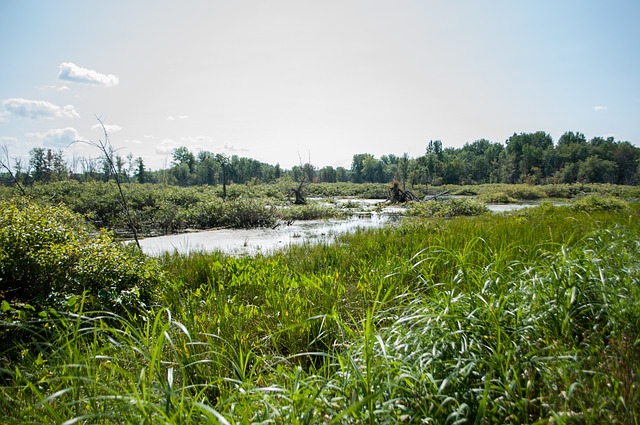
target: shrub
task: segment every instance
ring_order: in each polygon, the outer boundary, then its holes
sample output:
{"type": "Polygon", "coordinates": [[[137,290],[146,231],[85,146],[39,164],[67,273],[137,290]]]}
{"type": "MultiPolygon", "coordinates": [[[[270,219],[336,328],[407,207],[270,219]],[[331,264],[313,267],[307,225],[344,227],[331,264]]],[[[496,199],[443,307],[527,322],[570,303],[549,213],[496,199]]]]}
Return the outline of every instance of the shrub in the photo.
{"type": "Polygon", "coordinates": [[[277,209],[277,216],[282,220],[313,220],[343,217],[347,214],[343,211],[334,207],[310,204],[306,205],[294,205],[287,207],[277,209]]]}
{"type": "Polygon", "coordinates": [[[597,211],[620,211],[629,208],[629,204],[623,200],[610,195],[602,195],[592,194],[574,200],[571,207],[576,210],[588,212],[597,211]]]}
{"type": "Polygon", "coordinates": [[[508,195],[504,192],[486,192],[488,193],[483,193],[478,196],[478,200],[479,200],[485,203],[494,203],[505,204],[517,202],[516,199],[508,195]]]}
{"type": "Polygon", "coordinates": [[[407,210],[409,215],[425,217],[445,217],[481,215],[489,211],[485,204],[473,199],[466,199],[455,198],[444,201],[428,201],[417,203],[412,203],[407,210]]]}
{"type": "Polygon", "coordinates": [[[538,187],[529,185],[514,185],[509,187],[506,191],[508,195],[514,198],[521,200],[535,200],[546,197],[546,195],[544,191],[538,187]]]}
{"type": "Polygon", "coordinates": [[[25,303],[41,308],[64,309],[68,298],[85,294],[87,308],[116,310],[142,306],[150,301],[153,290],[159,282],[161,274],[157,265],[137,250],[125,246],[114,241],[110,233],[102,231],[91,233],[80,216],[61,206],[40,205],[28,200],[0,201],[0,299],[25,303]]]}

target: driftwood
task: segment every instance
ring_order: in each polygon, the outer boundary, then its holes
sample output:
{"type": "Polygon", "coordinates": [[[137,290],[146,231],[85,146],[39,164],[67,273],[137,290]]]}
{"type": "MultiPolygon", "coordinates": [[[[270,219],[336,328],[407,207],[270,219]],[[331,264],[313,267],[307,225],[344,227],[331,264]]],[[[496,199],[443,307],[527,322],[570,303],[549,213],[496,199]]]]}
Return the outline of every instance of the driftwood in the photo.
{"type": "Polygon", "coordinates": [[[388,201],[396,203],[404,203],[408,201],[412,201],[417,199],[415,195],[411,192],[402,190],[399,186],[397,182],[393,182],[395,183],[389,188],[388,201]]]}
{"type": "Polygon", "coordinates": [[[292,195],[296,196],[293,202],[296,205],[305,205],[308,203],[307,202],[304,198],[301,192],[302,184],[296,189],[297,188],[291,188],[289,192],[289,202],[292,195]]]}
{"type": "Polygon", "coordinates": [[[445,191],[441,192],[434,195],[425,195],[424,199],[423,199],[424,201],[433,200],[438,200],[438,197],[444,196],[450,193],[449,189],[445,191]]]}

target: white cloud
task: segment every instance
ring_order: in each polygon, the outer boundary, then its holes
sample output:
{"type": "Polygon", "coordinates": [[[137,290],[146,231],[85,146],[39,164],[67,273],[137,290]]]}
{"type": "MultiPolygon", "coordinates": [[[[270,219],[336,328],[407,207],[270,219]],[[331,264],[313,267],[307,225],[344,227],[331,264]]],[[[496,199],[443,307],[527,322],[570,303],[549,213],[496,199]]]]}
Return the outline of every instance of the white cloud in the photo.
{"type": "MultiPolygon", "coordinates": [[[[113,133],[122,130],[122,128],[118,125],[110,125],[106,124],[105,123],[104,128],[107,132],[108,133],[113,133]]],[[[90,128],[93,130],[98,130],[102,132],[103,130],[102,125],[98,124],[96,124],[90,128]]]]}
{"type": "Polygon", "coordinates": [[[61,107],[46,101],[36,100],[31,100],[20,98],[12,98],[3,101],[3,107],[8,114],[22,118],[38,119],[39,118],[74,118],[80,116],[72,105],[68,105],[61,107]]]}
{"type": "Polygon", "coordinates": [[[125,139],[124,142],[125,145],[133,144],[137,145],[141,145],[145,143],[144,142],[138,139],[125,139]]]}
{"type": "Polygon", "coordinates": [[[71,127],[56,129],[51,129],[44,133],[30,133],[27,135],[32,136],[41,141],[44,146],[59,148],[65,148],[74,142],[81,140],[81,138],[77,130],[71,127]]]}
{"type": "Polygon", "coordinates": [[[119,84],[119,79],[116,75],[110,74],[103,74],[96,71],[81,67],[69,62],[65,62],[60,65],[60,71],[58,77],[59,80],[74,82],[106,86],[114,86],[119,84]]]}
{"type": "MultiPolygon", "coordinates": [[[[189,118],[189,116],[187,115],[179,115],[178,118],[180,120],[188,120],[189,118]]],[[[166,119],[168,121],[175,121],[176,119],[173,115],[169,115],[166,119]]]]}
{"type": "Polygon", "coordinates": [[[39,87],[42,90],[50,90],[61,91],[65,91],[69,90],[69,87],[63,84],[64,85],[47,85],[39,87]]]}
{"type": "Polygon", "coordinates": [[[179,147],[177,143],[173,140],[171,139],[163,139],[160,145],[156,146],[156,152],[157,154],[166,155],[172,154],[174,149],[178,148],[179,147]]]}
{"type": "Polygon", "coordinates": [[[0,147],[5,146],[10,147],[19,145],[18,144],[18,139],[13,137],[4,136],[0,136],[0,147]]]}
{"type": "Polygon", "coordinates": [[[213,138],[209,136],[206,136],[200,135],[195,137],[191,136],[182,137],[181,136],[180,141],[185,144],[195,144],[197,145],[210,144],[213,142],[213,138]]]}
{"type": "Polygon", "coordinates": [[[153,135],[144,135],[143,137],[146,139],[155,139],[155,136],[153,135]]]}
{"type": "Polygon", "coordinates": [[[596,105],[598,106],[594,106],[593,110],[597,112],[599,111],[603,111],[608,109],[608,107],[606,106],[596,105]]]}

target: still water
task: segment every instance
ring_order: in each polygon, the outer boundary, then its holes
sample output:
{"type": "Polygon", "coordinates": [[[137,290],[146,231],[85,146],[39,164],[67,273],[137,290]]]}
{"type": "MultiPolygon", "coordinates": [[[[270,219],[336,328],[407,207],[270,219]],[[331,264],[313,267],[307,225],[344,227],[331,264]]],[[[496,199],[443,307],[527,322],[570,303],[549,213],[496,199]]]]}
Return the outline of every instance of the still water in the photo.
{"type": "MultiPolygon", "coordinates": [[[[321,220],[297,221],[290,225],[282,223],[275,228],[231,229],[224,229],[194,232],[146,238],[140,240],[141,249],[147,254],[154,256],[160,255],[166,252],[177,252],[183,254],[187,254],[191,252],[208,252],[221,251],[230,255],[242,256],[247,255],[266,254],[293,244],[331,242],[335,236],[359,229],[374,228],[395,223],[399,221],[398,213],[402,211],[401,207],[388,207],[380,211],[371,211],[370,208],[380,203],[380,200],[362,200],[363,210],[355,214],[347,220],[321,220]]],[[[487,205],[492,212],[508,212],[537,205],[533,202],[525,204],[493,204],[487,205]]]]}

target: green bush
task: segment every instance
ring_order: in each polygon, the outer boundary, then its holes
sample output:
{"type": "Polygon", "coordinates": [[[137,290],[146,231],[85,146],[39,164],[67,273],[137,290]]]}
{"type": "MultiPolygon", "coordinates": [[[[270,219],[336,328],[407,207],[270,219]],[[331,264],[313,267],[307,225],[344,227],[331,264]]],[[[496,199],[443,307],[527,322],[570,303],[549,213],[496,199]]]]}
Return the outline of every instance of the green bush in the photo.
{"type": "Polygon", "coordinates": [[[507,187],[506,193],[510,196],[516,199],[523,200],[535,200],[540,199],[546,197],[545,192],[541,188],[534,186],[521,184],[519,185],[512,185],[507,187]]]}
{"type": "Polygon", "coordinates": [[[610,195],[603,195],[591,194],[574,200],[571,206],[574,210],[589,212],[596,211],[619,211],[629,208],[629,204],[623,200],[610,195]]]}
{"type": "Polygon", "coordinates": [[[508,195],[504,192],[487,192],[479,195],[477,199],[485,203],[494,203],[505,204],[517,202],[516,199],[508,195]]]}
{"type": "Polygon", "coordinates": [[[84,295],[86,308],[117,310],[142,306],[151,300],[152,293],[162,276],[156,263],[148,259],[139,251],[115,242],[110,234],[104,231],[93,233],[87,228],[82,217],[61,206],[40,205],[28,200],[0,201],[0,300],[27,303],[38,308],[64,309],[70,297],[84,295]]]}
{"type": "Polygon", "coordinates": [[[306,205],[293,205],[286,207],[279,208],[277,211],[277,216],[282,220],[313,220],[333,218],[343,218],[346,214],[344,211],[334,207],[311,204],[306,205]]]}
{"type": "Polygon", "coordinates": [[[413,216],[428,217],[440,217],[471,216],[480,215],[489,211],[485,204],[473,199],[454,198],[444,201],[428,201],[410,204],[408,210],[408,214],[413,216]]]}

